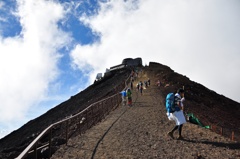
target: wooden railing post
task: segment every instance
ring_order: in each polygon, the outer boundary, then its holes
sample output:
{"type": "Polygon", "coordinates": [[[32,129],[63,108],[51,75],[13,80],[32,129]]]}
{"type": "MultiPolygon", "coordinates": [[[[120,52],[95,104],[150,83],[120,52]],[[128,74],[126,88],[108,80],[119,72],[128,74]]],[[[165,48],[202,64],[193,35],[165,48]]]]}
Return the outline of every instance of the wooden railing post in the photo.
{"type": "Polygon", "coordinates": [[[52,128],[50,129],[49,142],[49,159],[51,157],[51,153],[52,141],[52,128]]]}
{"type": "Polygon", "coordinates": [[[113,98],[111,98],[111,107],[114,108],[115,106],[113,103],[113,98]]]}
{"type": "Polygon", "coordinates": [[[98,102],[97,107],[97,122],[101,121],[100,120],[100,113],[98,112],[101,112],[99,109],[100,102],[99,104],[98,102]]]}
{"type": "Polygon", "coordinates": [[[95,117],[93,113],[93,105],[91,108],[91,120],[92,122],[90,128],[91,127],[95,124],[95,117]],[[93,120],[94,121],[92,121],[92,120],[93,120]]]}
{"type": "Polygon", "coordinates": [[[69,127],[68,123],[69,124],[67,119],[66,122],[66,146],[68,142],[68,125],[69,127]]]}
{"type": "Polygon", "coordinates": [[[119,98],[117,96],[117,104],[119,104],[119,98]]]}
{"type": "Polygon", "coordinates": [[[38,142],[37,142],[34,147],[35,159],[37,159],[37,150],[38,142]]]}
{"type": "Polygon", "coordinates": [[[101,115],[102,117],[100,118],[103,118],[104,114],[103,106],[103,102],[101,102],[101,113],[102,111],[101,115]]]}
{"type": "Polygon", "coordinates": [[[234,140],[234,131],[232,131],[232,138],[231,138],[233,142],[234,140]]]}
{"type": "Polygon", "coordinates": [[[89,127],[89,117],[88,113],[89,109],[87,109],[86,112],[86,118],[87,122],[86,120],[87,124],[87,130],[89,127]]]}

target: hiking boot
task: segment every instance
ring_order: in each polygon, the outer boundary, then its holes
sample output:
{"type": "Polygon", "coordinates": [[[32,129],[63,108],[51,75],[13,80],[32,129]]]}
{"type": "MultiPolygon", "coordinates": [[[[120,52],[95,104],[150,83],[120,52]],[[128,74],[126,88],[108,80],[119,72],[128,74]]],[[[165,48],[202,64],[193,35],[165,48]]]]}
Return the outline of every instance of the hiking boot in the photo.
{"type": "Polygon", "coordinates": [[[173,139],[174,139],[173,132],[168,132],[167,135],[169,136],[173,139]]]}
{"type": "Polygon", "coordinates": [[[178,136],[177,140],[182,140],[184,138],[182,136],[178,136]]]}

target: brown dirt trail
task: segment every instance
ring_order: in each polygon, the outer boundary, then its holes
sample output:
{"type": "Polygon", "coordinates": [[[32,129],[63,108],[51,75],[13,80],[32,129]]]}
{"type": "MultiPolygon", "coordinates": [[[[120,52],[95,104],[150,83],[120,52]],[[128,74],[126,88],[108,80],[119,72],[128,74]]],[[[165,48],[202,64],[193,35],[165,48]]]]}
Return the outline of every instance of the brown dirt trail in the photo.
{"type": "MultiPolygon", "coordinates": [[[[52,158],[57,159],[61,158],[78,159],[82,158],[109,159],[144,158],[156,158],[173,159],[180,158],[185,159],[192,158],[240,158],[240,144],[232,141],[206,129],[205,129],[189,123],[183,125],[183,134],[184,140],[174,140],[169,138],[166,134],[174,125],[174,123],[167,120],[163,97],[161,96],[158,88],[154,85],[150,85],[146,90],[145,88],[142,97],[134,88],[133,93],[133,107],[119,105],[117,109],[113,111],[100,123],[85,132],[85,134],[79,135],[70,139],[67,146],[63,145],[53,154],[52,158]]],[[[141,78],[137,79],[137,82],[141,80],[144,81],[149,77],[152,82],[156,80],[154,76],[146,73],[141,78]]]]}

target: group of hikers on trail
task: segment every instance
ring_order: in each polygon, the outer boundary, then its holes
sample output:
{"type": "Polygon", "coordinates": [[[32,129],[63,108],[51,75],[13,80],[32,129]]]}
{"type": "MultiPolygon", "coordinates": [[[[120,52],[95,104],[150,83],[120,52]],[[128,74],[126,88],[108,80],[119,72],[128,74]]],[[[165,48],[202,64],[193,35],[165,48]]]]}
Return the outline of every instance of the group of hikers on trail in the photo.
{"type": "MultiPolygon", "coordinates": [[[[170,121],[175,121],[176,126],[175,126],[166,134],[169,136],[173,139],[174,139],[174,133],[177,129],[178,131],[178,135],[177,139],[183,139],[182,134],[182,128],[184,123],[186,123],[186,120],[183,112],[184,108],[184,107],[183,103],[185,99],[184,96],[184,90],[185,89],[181,88],[177,90],[177,93],[169,93],[166,98],[166,102],[167,116],[170,121]]],[[[138,75],[136,72],[132,71],[131,75],[130,84],[131,89],[129,88],[120,92],[122,96],[122,105],[124,105],[128,104],[128,106],[132,106],[132,97],[133,83],[136,79],[138,75]]],[[[150,79],[148,78],[149,79],[143,82],[142,81],[138,82],[136,86],[139,93],[139,90],[142,96],[143,91],[143,87],[148,88],[146,87],[150,86],[150,79]]],[[[158,80],[156,84],[158,85],[156,86],[160,86],[161,84],[160,80],[158,80]]]]}
{"type": "MultiPolygon", "coordinates": [[[[168,133],[167,131],[167,135],[173,139],[174,139],[174,133],[177,129],[178,131],[178,135],[177,139],[179,140],[183,139],[182,134],[182,128],[186,121],[184,114],[184,104],[183,104],[185,100],[184,93],[185,95],[184,88],[185,87],[178,89],[176,93],[168,93],[166,97],[166,104],[167,116],[170,121],[175,121],[175,125],[168,133]]],[[[132,71],[130,82],[130,85],[131,89],[129,88],[120,92],[122,96],[122,105],[124,106],[128,104],[128,106],[132,106],[132,97],[133,83],[138,75],[136,72],[132,71]]],[[[144,86],[146,88],[150,86],[150,80],[148,77],[148,80],[143,82],[141,81],[136,84],[137,89],[137,93],[139,90],[142,96],[144,86]]],[[[192,123],[197,124],[203,127],[208,128],[209,128],[209,126],[205,126],[196,118],[193,115],[189,117],[188,121],[192,123]]],[[[156,84],[159,88],[162,84],[160,80],[159,79],[156,83],[156,84]]]]}
{"type": "MultiPolygon", "coordinates": [[[[128,88],[125,90],[124,90],[121,92],[120,93],[122,96],[122,105],[126,105],[127,101],[128,102],[128,106],[132,106],[132,91],[130,90],[133,90],[133,82],[137,79],[138,75],[138,71],[136,71],[132,70],[130,78],[130,88],[128,88]]],[[[150,81],[149,77],[147,81],[144,81],[144,84],[141,80],[138,84],[137,82],[137,91],[141,91],[140,92],[142,96],[143,91],[143,87],[145,83],[145,87],[151,86],[150,85],[150,81]]]]}
{"type": "Polygon", "coordinates": [[[139,90],[142,96],[143,88],[143,82],[141,80],[138,84],[137,82],[136,88],[137,86],[137,90],[139,93],[139,90]]]}
{"type": "Polygon", "coordinates": [[[124,91],[120,92],[122,96],[122,105],[125,106],[128,102],[128,106],[132,106],[132,93],[130,88],[126,89],[128,90],[122,90],[124,91]]]}
{"type": "Polygon", "coordinates": [[[146,89],[149,85],[150,87],[150,80],[149,77],[147,81],[144,81],[144,84],[141,80],[139,83],[138,82],[136,86],[138,93],[140,90],[141,96],[143,92],[143,87],[144,85],[146,89]]]}

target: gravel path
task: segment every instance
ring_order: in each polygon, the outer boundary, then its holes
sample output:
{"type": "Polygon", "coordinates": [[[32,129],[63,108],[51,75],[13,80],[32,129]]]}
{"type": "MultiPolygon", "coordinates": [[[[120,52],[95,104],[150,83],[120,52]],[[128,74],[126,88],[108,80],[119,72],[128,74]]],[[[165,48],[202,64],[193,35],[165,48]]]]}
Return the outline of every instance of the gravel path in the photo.
{"type": "MultiPolygon", "coordinates": [[[[149,88],[145,89],[142,97],[135,89],[133,92],[133,105],[132,107],[120,105],[117,109],[113,111],[100,123],[88,130],[83,134],[70,139],[67,146],[65,145],[61,146],[60,149],[53,154],[52,159],[78,159],[83,158],[108,159],[115,158],[113,159],[140,158],[144,159],[149,158],[178,159],[210,158],[231,159],[240,158],[240,143],[233,142],[207,129],[204,129],[195,125],[188,123],[183,126],[183,140],[177,140],[169,138],[166,134],[174,125],[174,123],[167,120],[163,99],[160,95],[159,90],[153,84],[149,88]]],[[[138,80],[147,80],[148,76],[146,74],[138,80]]],[[[151,75],[149,79],[155,80],[151,75]]]]}

